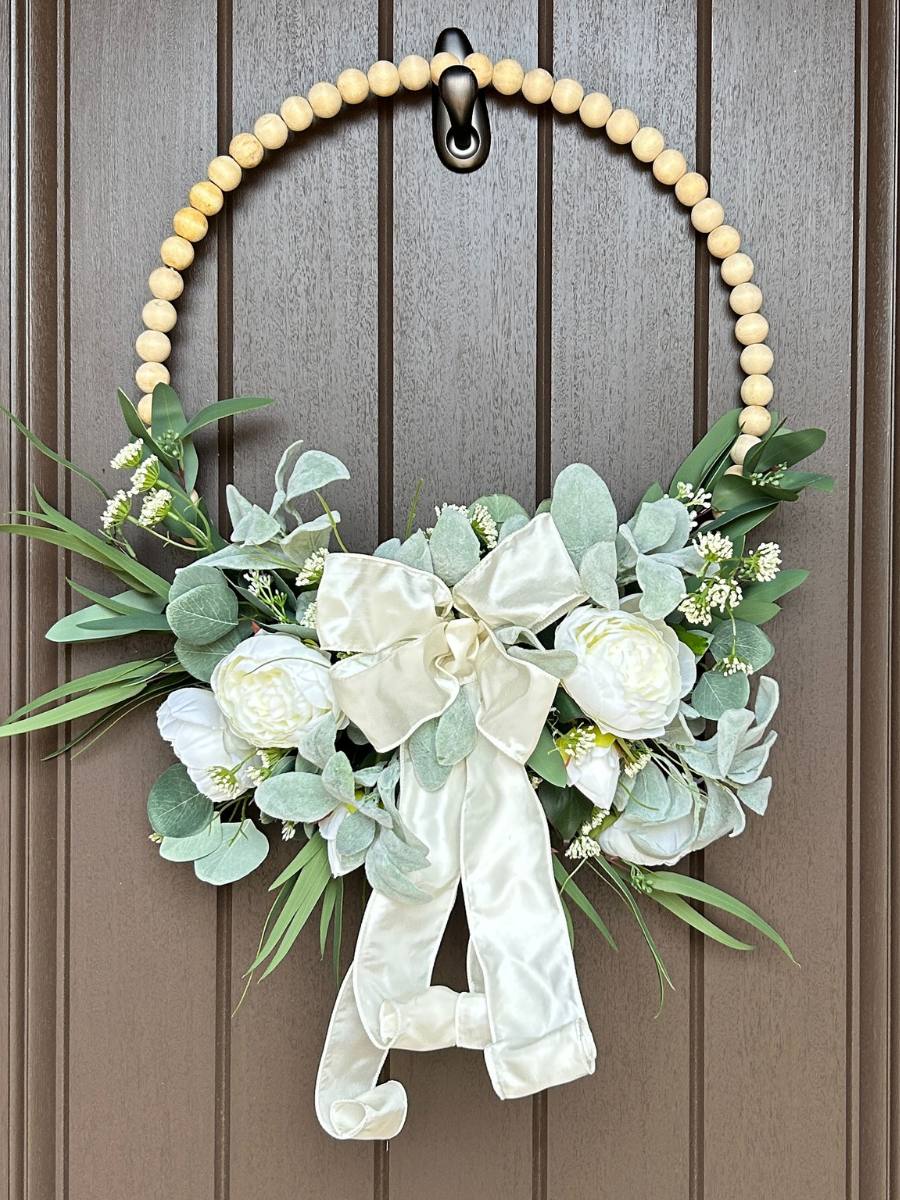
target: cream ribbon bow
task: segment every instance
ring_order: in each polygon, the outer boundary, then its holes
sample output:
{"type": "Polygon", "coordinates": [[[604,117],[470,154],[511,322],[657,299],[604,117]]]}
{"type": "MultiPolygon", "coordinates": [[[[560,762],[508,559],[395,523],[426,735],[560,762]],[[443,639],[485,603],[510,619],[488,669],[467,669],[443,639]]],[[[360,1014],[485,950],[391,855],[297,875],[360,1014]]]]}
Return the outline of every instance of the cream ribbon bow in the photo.
{"type": "Polygon", "coordinates": [[[526,660],[510,656],[496,632],[513,626],[539,632],[585,599],[578,575],[549,514],[540,515],[506,539],[450,590],[438,577],[387,559],[355,554],[329,555],[317,597],[317,628],[323,649],[356,652],[331,667],[336,701],[379,752],[401,747],[400,808],[406,827],[428,847],[430,865],[414,878],[429,899],[408,904],[375,890],[361,924],[354,959],[336,999],[317,1078],[315,1107],[322,1126],[336,1138],[385,1139],[398,1134],[407,1114],[406,1094],[399,1081],[376,1083],[389,1048],[420,1050],[457,1046],[482,1050],[494,1089],[502,1099],[523,1096],[594,1072],[595,1048],[585,1016],[552,865],[546,819],[523,766],[535,746],[556,692],[557,679],[526,660]],[[439,790],[425,791],[412,768],[408,740],[418,727],[450,708],[463,688],[473,708],[477,733],[471,753],[453,767],[439,790]],[[431,985],[433,963],[461,881],[469,925],[468,992],[431,985]]]}

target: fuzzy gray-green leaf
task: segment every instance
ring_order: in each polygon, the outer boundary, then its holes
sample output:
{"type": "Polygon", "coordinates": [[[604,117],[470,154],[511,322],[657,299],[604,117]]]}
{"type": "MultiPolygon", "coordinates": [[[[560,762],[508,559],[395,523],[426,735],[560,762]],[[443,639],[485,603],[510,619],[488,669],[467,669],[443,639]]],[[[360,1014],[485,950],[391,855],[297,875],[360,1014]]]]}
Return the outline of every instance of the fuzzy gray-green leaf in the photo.
{"type": "Polygon", "coordinates": [[[472,528],[467,514],[454,508],[445,508],[437,520],[429,542],[434,573],[450,586],[454,585],[478,563],[480,556],[480,542],[472,528]]]}
{"type": "Polygon", "coordinates": [[[435,733],[435,754],[437,761],[441,766],[450,767],[466,758],[476,746],[477,734],[474,713],[464,691],[460,690],[455,700],[439,718],[435,733]]]}
{"type": "Polygon", "coordinates": [[[292,772],[272,777],[262,782],[256,790],[255,799],[261,811],[276,819],[298,822],[313,822],[326,816],[336,808],[336,800],[326,789],[321,776],[303,772],[292,772]]]}
{"type": "Polygon", "coordinates": [[[452,768],[439,763],[436,754],[436,740],[437,720],[433,719],[426,722],[411,735],[408,745],[411,761],[418,781],[426,791],[438,791],[446,781],[452,768]]]}
{"type": "Polygon", "coordinates": [[[549,512],[575,565],[579,567],[588,548],[598,542],[614,540],[616,532],[617,520],[615,507],[606,484],[594,470],[585,464],[575,463],[565,468],[556,479],[549,512]]]}

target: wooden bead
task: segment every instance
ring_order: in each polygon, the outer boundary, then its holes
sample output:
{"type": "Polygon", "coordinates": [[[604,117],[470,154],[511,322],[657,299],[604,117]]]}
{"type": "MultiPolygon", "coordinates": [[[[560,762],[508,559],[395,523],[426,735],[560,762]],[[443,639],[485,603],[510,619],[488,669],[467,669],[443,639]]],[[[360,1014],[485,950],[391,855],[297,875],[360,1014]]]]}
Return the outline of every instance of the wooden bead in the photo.
{"type": "Polygon", "coordinates": [[[221,188],[207,180],[203,180],[193,185],[189,193],[189,201],[192,207],[208,217],[217,214],[222,208],[224,204],[224,196],[221,188]]]}
{"type": "Polygon", "coordinates": [[[196,243],[204,238],[208,230],[208,221],[204,215],[192,207],[185,207],[178,210],[173,218],[173,228],[175,233],[189,241],[196,243]]]}
{"type": "Polygon", "coordinates": [[[729,298],[730,307],[738,316],[759,311],[762,305],[763,296],[760,288],[752,283],[743,283],[736,286],[732,291],[729,298]]]}
{"type": "Polygon", "coordinates": [[[149,277],[148,283],[152,295],[158,299],[170,301],[179,298],[183,291],[184,281],[178,271],[169,266],[154,268],[149,277]]]}
{"type": "Polygon", "coordinates": [[[542,104],[548,101],[553,93],[555,84],[553,76],[543,68],[533,68],[526,73],[523,79],[521,91],[527,102],[534,104],[542,104]]]}
{"type": "Polygon", "coordinates": [[[439,80],[441,75],[446,68],[452,65],[460,65],[460,59],[454,54],[447,51],[443,51],[433,56],[430,63],[430,78],[432,82],[436,84],[439,80]]]}
{"type": "Polygon", "coordinates": [[[400,74],[394,63],[388,60],[377,60],[369,69],[367,76],[370,89],[376,96],[383,97],[394,95],[400,88],[400,74]]]}
{"type": "Polygon", "coordinates": [[[740,392],[743,403],[749,406],[765,407],[771,402],[774,392],[774,386],[769,376],[764,374],[749,374],[742,382],[740,392]]]}
{"type": "Polygon", "coordinates": [[[742,465],[733,464],[724,471],[725,475],[743,476],[744,473],[742,465]]]}
{"type": "Polygon", "coordinates": [[[168,358],[171,351],[171,342],[167,335],[162,332],[148,329],[142,332],[136,339],[135,348],[138,355],[144,362],[161,363],[168,358]]]}
{"type": "Polygon", "coordinates": [[[752,436],[761,437],[769,430],[772,422],[772,416],[767,408],[758,406],[744,408],[739,414],[738,423],[742,432],[752,436]]]}
{"type": "Polygon", "coordinates": [[[759,374],[765,375],[770,371],[774,361],[774,356],[770,347],[762,342],[745,347],[740,355],[740,364],[743,371],[748,375],[759,374]]]}
{"type": "Polygon", "coordinates": [[[606,132],[612,142],[621,145],[625,145],[630,143],[640,128],[640,123],[634,112],[626,108],[621,108],[613,111],[608,118],[606,124],[606,132]]]}
{"type": "Polygon", "coordinates": [[[714,199],[706,198],[694,205],[691,210],[691,223],[698,232],[707,234],[722,224],[724,220],[724,211],[722,205],[714,199]]]}
{"type": "Polygon", "coordinates": [[[519,62],[510,58],[499,60],[494,66],[492,77],[492,85],[497,92],[504,95],[512,95],[520,91],[524,78],[524,70],[519,62]]]}
{"type": "Polygon", "coordinates": [[[559,112],[563,114],[571,114],[578,111],[584,96],[584,88],[575,79],[563,78],[556,81],[551,94],[551,105],[559,112]]]}
{"type": "Polygon", "coordinates": [[[486,55],[479,52],[473,52],[465,57],[463,62],[475,75],[479,88],[487,87],[491,82],[493,71],[493,61],[486,55]]]}
{"type": "Polygon", "coordinates": [[[251,169],[256,167],[262,160],[264,153],[264,146],[254,134],[243,132],[235,135],[229,145],[229,154],[239,165],[243,169],[251,169]]]}
{"type": "Polygon", "coordinates": [[[769,329],[768,320],[760,313],[751,313],[740,317],[735,324],[735,335],[741,344],[748,345],[764,341],[768,335],[769,329]]]}
{"type": "Polygon", "coordinates": [[[334,117],[340,111],[342,104],[341,95],[336,86],[329,82],[322,81],[315,84],[309,89],[308,100],[314,114],[319,118],[328,119],[334,117]]]}
{"type": "Polygon", "coordinates": [[[687,169],[687,164],[683,155],[680,150],[665,150],[653,160],[653,178],[669,187],[674,187],[687,169]]]}
{"type": "Polygon", "coordinates": [[[165,333],[169,332],[175,325],[177,321],[177,312],[173,304],[164,299],[152,299],[145,304],[142,311],[142,320],[147,329],[159,331],[165,333]]]}
{"type": "Polygon", "coordinates": [[[265,149],[275,150],[283,147],[289,137],[289,129],[282,117],[274,113],[265,113],[258,118],[254,125],[254,134],[265,149]]]}
{"type": "Polygon", "coordinates": [[[603,93],[593,92],[585,96],[579,108],[579,115],[582,122],[586,127],[595,129],[603,128],[606,124],[613,109],[612,103],[609,97],[603,93]]]}
{"type": "Polygon", "coordinates": [[[417,55],[408,55],[399,63],[398,70],[401,84],[405,89],[413,91],[421,90],[427,86],[431,79],[430,65],[424,57],[417,55]]]}
{"type": "Polygon", "coordinates": [[[709,251],[714,257],[723,259],[738,251],[741,241],[739,232],[733,227],[725,223],[710,232],[707,238],[707,246],[709,251]]]}
{"type": "Polygon", "coordinates": [[[653,163],[664,149],[665,142],[662,133],[653,127],[647,126],[639,129],[632,140],[631,145],[632,152],[639,161],[646,163],[653,163]]]}
{"type": "Polygon", "coordinates": [[[687,207],[693,207],[708,195],[708,184],[705,178],[697,172],[687,172],[677,182],[675,186],[675,194],[680,203],[687,207]]]}
{"type": "Polygon", "coordinates": [[[291,131],[298,132],[305,130],[311,125],[314,115],[311,107],[305,96],[293,95],[286,98],[280,107],[280,114],[286,125],[291,131]]]}
{"type": "Polygon", "coordinates": [[[242,170],[239,164],[231,157],[227,155],[219,155],[211,161],[208,168],[208,176],[210,180],[225,192],[233,190],[240,184],[242,176],[242,170]]]}
{"type": "Polygon", "coordinates": [[[736,439],[729,452],[732,462],[737,465],[742,465],[747,454],[753,446],[758,444],[761,440],[758,436],[747,434],[740,434],[736,439]]]}
{"type": "Polygon", "coordinates": [[[174,235],[165,239],[160,250],[160,256],[165,264],[178,270],[183,270],[190,266],[194,257],[194,249],[192,244],[182,236],[174,235]]]}
{"type": "Polygon", "coordinates": [[[340,73],[336,81],[337,88],[345,103],[353,105],[361,103],[367,99],[370,90],[367,75],[359,69],[353,68],[348,68],[340,73]]]}
{"type": "Polygon", "coordinates": [[[152,394],[146,394],[141,396],[140,400],[137,406],[138,415],[143,424],[149,428],[152,418],[152,394]]]}
{"type": "Polygon", "coordinates": [[[750,281],[752,277],[754,266],[751,258],[746,253],[737,253],[727,257],[721,264],[720,272],[723,280],[726,284],[733,287],[750,281]]]}
{"type": "Polygon", "coordinates": [[[156,385],[161,382],[168,384],[170,380],[170,373],[164,364],[156,362],[143,362],[135,373],[135,381],[143,393],[151,393],[156,385]]]}

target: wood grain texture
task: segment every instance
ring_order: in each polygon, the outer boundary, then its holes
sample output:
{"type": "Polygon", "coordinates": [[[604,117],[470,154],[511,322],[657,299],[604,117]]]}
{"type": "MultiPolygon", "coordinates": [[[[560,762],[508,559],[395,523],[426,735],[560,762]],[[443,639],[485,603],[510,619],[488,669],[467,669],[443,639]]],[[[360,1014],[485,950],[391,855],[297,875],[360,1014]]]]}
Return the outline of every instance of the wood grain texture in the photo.
{"type": "MultiPolygon", "coordinates": [[[[233,384],[235,392],[271,395],[279,402],[260,419],[237,422],[235,432],[235,483],[256,501],[269,505],[273,473],[283,446],[300,437],[345,459],[352,481],[328,489],[329,499],[341,511],[343,535],[351,546],[368,550],[377,536],[377,140],[375,107],[371,102],[292,138],[244,181],[233,210],[233,384]]],[[[315,1076],[336,990],[329,960],[319,962],[318,921],[313,919],[278,972],[252,991],[231,1029],[231,1083],[230,1184],[234,1200],[255,1196],[262,1182],[270,1200],[293,1200],[300,1184],[307,1193],[367,1196],[372,1189],[373,1151],[370,1145],[334,1142],[319,1128],[313,1105],[315,1076]]],[[[284,96],[306,92],[317,80],[334,80],[346,66],[366,67],[377,58],[378,4],[368,0],[348,12],[322,2],[281,9],[265,17],[256,2],[234,3],[234,130],[249,129],[259,113],[277,110],[284,96]]],[[[288,856],[281,848],[264,870],[235,888],[232,951],[233,993],[240,995],[241,975],[254,956],[262,923],[272,898],[265,889],[288,856]]],[[[349,962],[358,923],[359,889],[351,887],[347,900],[345,964],[349,962]]]]}
{"type": "MultiPolygon", "coordinates": [[[[144,798],[153,779],[172,759],[158,737],[151,711],[143,710],[71,766],[69,1073],[69,1195],[74,1200],[97,1196],[98,1180],[115,1181],[116,1191],[138,1198],[177,1195],[213,1198],[216,893],[197,884],[192,872],[162,861],[149,841],[144,798]]],[[[183,37],[183,8],[168,1],[156,6],[102,1],[73,7],[71,34],[71,176],[68,257],[73,338],[62,394],[69,406],[72,454],[117,488],[107,459],[126,440],[114,400],[117,385],[135,397],[133,348],[150,268],[156,265],[159,244],[193,180],[202,177],[215,144],[215,5],[207,2],[194,7],[191,37],[183,37]],[[123,73],[125,47],[142,69],[123,73]]],[[[179,315],[172,365],[174,381],[192,410],[213,398],[216,392],[214,263],[207,243],[192,269],[179,315]]],[[[97,497],[79,487],[72,496],[73,513],[89,528],[97,523],[97,497]]],[[[117,659],[102,647],[72,656],[78,672],[117,659]]],[[[77,567],[76,575],[107,591],[110,583],[77,567]]]]}
{"type": "MultiPolygon", "coordinates": [[[[553,308],[551,440],[553,473],[571,461],[588,461],[607,480],[624,521],[653,479],[663,482],[692,445],[694,236],[684,210],[629,150],[614,146],[603,131],[587,131],[577,119],[555,119],[553,134],[553,308]]],[[[688,1194],[690,1083],[690,975],[687,931],[675,919],[652,922],[676,988],[655,1021],[655,972],[638,929],[609,890],[583,872],[578,878],[613,925],[621,950],[613,954],[588,923],[576,916],[576,965],[598,1049],[597,1075],[549,1095],[549,1195],[556,1200],[585,1200],[598,1194],[597,1175],[585,1169],[586,1160],[600,1163],[604,1194],[681,1196],[688,1194]]],[[[554,74],[576,77],[586,89],[607,92],[615,105],[633,108],[644,124],[653,125],[691,161],[694,141],[696,32],[694,5],[683,0],[655,7],[638,1],[602,8],[587,2],[557,5],[554,20],[554,74]]]]}
{"type": "MultiPolygon", "coordinates": [[[[396,527],[401,533],[417,478],[424,479],[418,524],[431,525],[435,504],[467,502],[485,492],[505,491],[530,504],[534,493],[535,264],[536,246],[536,118],[520,101],[506,102],[492,91],[487,94],[494,146],[485,167],[470,176],[453,174],[441,165],[433,148],[429,92],[407,97],[394,110],[394,510],[396,527]]],[[[406,1131],[390,1150],[390,1200],[448,1200],[475,1195],[502,1195],[517,1200],[531,1195],[531,1102],[498,1103],[492,1093],[481,1054],[456,1050],[426,1055],[392,1054],[391,1071],[408,1089],[410,1109],[406,1131]],[[467,1146],[464,1166],[460,1160],[460,1146],[467,1146]]],[[[537,5],[535,0],[508,0],[492,5],[476,0],[457,4],[451,15],[442,4],[395,2],[395,58],[414,52],[430,58],[438,32],[447,24],[459,24],[474,46],[494,58],[516,57],[529,66],[537,60],[537,5]]],[[[462,911],[458,911],[445,937],[446,947],[434,980],[463,985],[466,932],[462,911]]]]}
{"type": "MultiPolygon", "coordinates": [[[[819,6],[801,2],[757,10],[733,2],[714,5],[712,100],[712,189],[747,240],[771,324],[777,406],[794,428],[815,424],[827,428],[829,441],[816,464],[838,477],[835,496],[810,494],[759,533],[782,543],[786,564],[813,567],[815,573],[768,629],[779,651],[772,668],[782,687],[781,737],[773,757],[775,785],[766,820],[750,820],[744,837],[706,852],[707,877],[755,905],[782,930],[802,964],[798,971],[768,948],[744,959],[710,951],[706,959],[706,1087],[705,1186],[709,1196],[812,1195],[830,1199],[845,1196],[846,1141],[845,1080],[848,829],[847,578],[853,255],[853,77],[846,62],[854,34],[852,5],[819,6]],[[828,262],[829,287],[822,293],[814,263],[828,262]],[[776,44],[767,36],[774,23],[779,30],[776,44]],[[830,179],[827,205],[820,185],[830,179]]],[[[711,292],[710,403],[714,414],[734,403],[739,374],[725,290],[715,278],[711,292]]]]}

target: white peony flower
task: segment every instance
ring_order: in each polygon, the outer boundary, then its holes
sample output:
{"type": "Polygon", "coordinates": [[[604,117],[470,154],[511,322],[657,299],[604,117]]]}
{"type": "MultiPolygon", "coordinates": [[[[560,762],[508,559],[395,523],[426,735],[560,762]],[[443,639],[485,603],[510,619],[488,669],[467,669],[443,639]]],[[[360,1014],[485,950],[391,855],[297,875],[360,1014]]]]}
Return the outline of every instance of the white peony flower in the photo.
{"type": "Polygon", "coordinates": [[[333,812],[318,822],[318,828],[321,835],[326,841],[330,870],[332,875],[336,878],[344,875],[356,867],[359,862],[347,862],[337,849],[336,840],[339,828],[351,811],[347,804],[341,803],[333,812]]]}
{"type": "Polygon", "coordinates": [[[684,856],[701,846],[696,837],[694,809],[683,815],[663,822],[649,822],[638,812],[631,816],[626,809],[617,820],[598,835],[599,844],[605,854],[619,858],[626,862],[642,866],[658,866],[675,864],[684,856]]]}
{"type": "Polygon", "coordinates": [[[595,807],[606,813],[611,809],[620,774],[620,758],[611,739],[608,745],[595,744],[585,752],[568,758],[566,762],[566,773],[568,782],[594,803],[595,807]]]}
{"type": "Polygon", "coordinates": [[[171,744],[176,755],[186,768],[189,776],[200,791],[216,802],[228,800],[252,785],[252,761],[254,757],[254,746],[233,733],[212,692],[199,688],[184,688],[172,692],[158,709],[157,722],[161,736],[171,744]],[[236,786],[223,777],[224,773],[231,774],[236,786]]]}
{"type": "Polygon", "coordinates": [[[697,673],[694,655],[677,637],[672,629],[660,620],[651,620],[636,611],[602,610],[586,605],[572,611],[556,629],[555,648],[574,652],[579,665],[563,681],[563,685],[583,711],[605,731],[630,740],[661,736],[678,711],[679,700],[691,690],[697,673]]]}
{"type": "Polygon", "coordinates": [[[330,658],[318,649],[306,645],[292,636],[261,632],[241,643],[218,663],[212,675],[211,685],[218,703],[234,731],[257,746],[286,748],[298,746],[301,734],[329,713],[338,718],[329,672],[330,658]]]}

